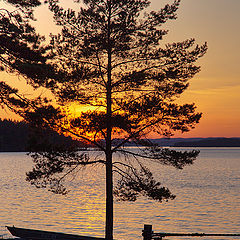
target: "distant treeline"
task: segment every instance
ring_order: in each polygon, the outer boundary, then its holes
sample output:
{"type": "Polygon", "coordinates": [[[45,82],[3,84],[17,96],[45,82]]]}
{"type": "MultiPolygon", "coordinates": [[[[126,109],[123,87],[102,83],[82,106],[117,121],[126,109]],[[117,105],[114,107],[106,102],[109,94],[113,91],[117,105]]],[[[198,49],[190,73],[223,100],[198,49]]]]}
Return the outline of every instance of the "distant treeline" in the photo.
{"type": "MultiPolygon", "coordinates": [[[[150,139],[152,143],[156,144],[163,147],[240,147],[240,138],[221,138],[217,137],[219,138],[166,138],[154,139],[150,139]]],[[[128,146],[135,146],[135,142],[126,144],[128,146]]]]}
{"type": "MultiPolygon", "coordinates": [[[[80,148],[87,146],[83,144],[75,141],[68,137],[65,137],[56,133],[44,134],[44,138],[40,138],[37,134],[32,132],[29,127],[28,124],[22,121],[2,120],[0,118],[0,152],[19,152],[30,151],[37,146],[37,150],[41,150],[44,149],[46,141],[51,142],[60,146],[74,145],[80,148]]],[[[169,139],[163,138],[159,139],[151,139],[152,142],[161,146],[180,147],[240,147],[240,138],[171,138],[169,139]]],[[[130,143],[126,145],[133,146],[135,145],[130,143]]],[[[121,141],[121,139],[118,140],[121,141]]]]}
{"type": "Polygon", "coordinates": [[[240,147],[240,138],[205,138],[200,140],[194,141],[189,141],[185,140],[185,141],[176,142],[174,145],[176,147],[240,147]]]}
{"type": "Polygon", "coordinates": [[[2,120],[0,118],[0,151],[5,151],[3,152],[10,151],[26,151],[27,146],[29,129],[27,124],[24,122],[20,121],[2,120]]]}
{"type": "Polygon", "coordinates": [[[45,143],[48,142],[48,144],[53,143],[58,146],[75,145],[82,147],[83,145],[75,141],[68,137],[51,132],[50,134],[46,132],[46,134],[42,134],[42,136],[38,135],[37,132],[33,132],[28,125],[28,124],[22,121],[15,121],[4,119],[5,120],[0,119],[0,152],[21,152],[30,151],[34,148],[37,148],[37,150],[44,150],[44,147],[50,147],[45,143]]]}

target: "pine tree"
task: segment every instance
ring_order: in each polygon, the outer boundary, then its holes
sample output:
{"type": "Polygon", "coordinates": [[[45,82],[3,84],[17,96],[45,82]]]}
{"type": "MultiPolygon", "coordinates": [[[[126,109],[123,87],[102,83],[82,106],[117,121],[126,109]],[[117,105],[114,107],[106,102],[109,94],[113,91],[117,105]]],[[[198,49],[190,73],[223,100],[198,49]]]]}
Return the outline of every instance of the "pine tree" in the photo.
{"type": "Polygon", "coordinates": [[[206,43],[201,46],[197,45],[194,39],[188,39],[182,42],[173,43],[163,46],[160,41],[169,32],[163,29],[164,23],[175,18],[181,0],[176,0],[158,11],[147,11],[151,1],[145,0],[78,0],[80,11],[70,9],[64,10],[56,0],[45,1],[54,15],[54,21],[63,29],[58,35],[51,35],[50,43],[44,42],[44,37],[38,35],[27,19],[33,18],[32,6],[40,4],[36,1],[8,1],[19,5],[22,9],[12,15],[1,13],[0,49],[2,69],[24,76],[29,84],[35,88],[47,88],[53,93],[54,100],[41,97],[30,99],[5,83],[1,81],[0,103],[20,115],[36,129],[49,129],[62,133],[89,144],[105,154],[105,159],[90,159],[86,152],[80,154],[76,148],[60,148],[52,145],[44,152],[34,150],[31,154],[35,163],[34,169],[27,174],[27,180],[39,187],[49,187],[51,191],[64,194],[68,190],[62,185],[63,177],[75,171],[82,166],[97,164],[104,164],[106,171],[106,218],[105,237],[109,240],[113,240],[113,195],[118,200],[135,201],[140,194],[161,202],[175,197],[169,190],[161,185],[146,166],[146,161],[152,161],[161,164],[170,165],[180,169],[194,161],[199,151],[182,152],[162,148],[148,140],[149,133],[154,133],[169,138],[176,131],[187,132],[199,122],[202,113],[197,113],[194,104],[178,105],[175,100],[188,88],[190,78],[200,71],[200,67],[195,65],[196,61],[205,54],[207,47],[206,43]],[[73,103],[90,108],[87,112],[83,110],[77,117],[73,117],[66,108],[73,103]],[[123,153],[125,161],[116,160],[112,154],[123,153]],[[127,149],[129,143],[139,146],[138,152],[127,149]]]}

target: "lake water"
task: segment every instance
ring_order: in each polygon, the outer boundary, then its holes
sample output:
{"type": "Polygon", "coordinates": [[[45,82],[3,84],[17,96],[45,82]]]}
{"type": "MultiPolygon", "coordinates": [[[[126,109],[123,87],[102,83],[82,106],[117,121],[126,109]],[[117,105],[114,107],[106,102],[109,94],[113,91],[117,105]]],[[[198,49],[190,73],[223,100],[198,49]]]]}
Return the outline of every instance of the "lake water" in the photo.
{"type": "MultiPolygon", "coordinates": [[[[142,198],[133,203],[125,202],[115,203],[115,218],[114,239],[134,240],[142,239],[141,234],[144,224],[152,224],[154,232],[227,233],[240,233],[240,148],[200,148],[201,153],[194,165],[187,167],[183,170],[177,170],[171,167],[161,166],[158,170],[153,166],[155,173],[164,186],[169,187],[172,192],[177,195],[176,199],[165,203],[159,203],[142,198]]],[[[31,169],[32,163],[30,158],[23,153],[0,153],[0,236],[9,237],[4,225],[13,225],[20,227],[86,235],[104,237],[105,202],[104,197],[104,170],[96,167],[82,172],[69,184],[71,192],[65,196],[59,196],[42,189],[37,189],[25,181],[25,172],[31,169]]],[[[218,239],[240,239],[240,237],[230,238],[215,238],[218,239]]],[[[169,239],[194,239],[192,238],[173,238],[169,239]]],[[[202,240],[214,238],[198,238],[202,240]]]]}

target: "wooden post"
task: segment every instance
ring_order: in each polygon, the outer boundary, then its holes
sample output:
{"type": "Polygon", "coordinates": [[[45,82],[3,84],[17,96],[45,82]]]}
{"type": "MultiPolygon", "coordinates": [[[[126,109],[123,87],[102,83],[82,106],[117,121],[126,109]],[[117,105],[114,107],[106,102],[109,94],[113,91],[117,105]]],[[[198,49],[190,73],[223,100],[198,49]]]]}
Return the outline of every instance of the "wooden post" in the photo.
{"type": "Polygon", "coordinates": [[[142,234],[143,238],[143,240],[151,240],[152,238],[152,225],[144,225],[144,229],[142,234]]]}

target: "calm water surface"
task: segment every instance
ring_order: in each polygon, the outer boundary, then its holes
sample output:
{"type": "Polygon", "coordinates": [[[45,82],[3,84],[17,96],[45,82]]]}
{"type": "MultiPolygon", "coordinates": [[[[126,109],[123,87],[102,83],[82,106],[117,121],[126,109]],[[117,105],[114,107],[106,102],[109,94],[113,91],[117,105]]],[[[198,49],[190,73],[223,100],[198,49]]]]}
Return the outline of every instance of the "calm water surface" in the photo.
{"type": "MultiPolygon", "coordinates": [[[[175,200],[160,204],[143,198],[134,203],[115,203],[115,239],[133,240],[142,239],[141,232],[144,224],[152,224],[155,232],[194,232],[217,233],[240,233],[240,148],[202,148],[199,158],[194,165],[186,167],[183,171],[168,167],[161,167],[157,170],[152,166],[155,172],[163,184],[171,189],[178,196],[175,200]]],[[[97,236],[104,236],[104,215],[105,210],[104,175],[104,169],[97,167],[82,171],[69,185],[71,192],[65,196],[59,196],[42,189],[36,189],[25,181],[25,172],[31,169],[32,165],[31,159],[23,153],[0,153],[0,236],[8,237],[4,225],[12,225],[29,228],[97,236]]],[[[211,238],[199,238],[203,240],[211,238]]],[[[232,239],[240,239],[240,238],[228,238],[232,239]]]]}

